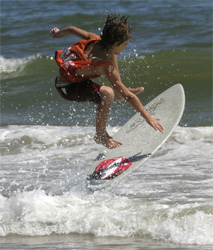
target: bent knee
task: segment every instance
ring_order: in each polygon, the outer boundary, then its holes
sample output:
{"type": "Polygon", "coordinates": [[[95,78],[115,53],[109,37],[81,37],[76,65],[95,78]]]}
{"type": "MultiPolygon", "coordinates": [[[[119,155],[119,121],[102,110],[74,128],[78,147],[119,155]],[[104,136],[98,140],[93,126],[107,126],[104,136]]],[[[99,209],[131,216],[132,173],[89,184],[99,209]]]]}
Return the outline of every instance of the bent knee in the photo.
{"type": "Polygon", "coordinates": [[[103,98],[106,97],[104,98],[109,98],[114,99],[114,92],[112,88],[107,86],[102,86],[100,89],[100,93],[103,98]]]}

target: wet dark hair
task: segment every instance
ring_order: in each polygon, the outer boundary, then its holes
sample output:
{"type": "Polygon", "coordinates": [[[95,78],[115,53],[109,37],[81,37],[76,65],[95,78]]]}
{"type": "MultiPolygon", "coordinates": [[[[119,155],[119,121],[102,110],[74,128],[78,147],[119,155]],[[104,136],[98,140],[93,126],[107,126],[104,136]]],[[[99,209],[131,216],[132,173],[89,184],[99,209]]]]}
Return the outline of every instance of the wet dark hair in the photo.
{"type": "Polygon", "coordinates": [[[116,42],[118,42],[118,46],[119,45],[126,41],[130,40],[131,36],[131,30],[128,24],[128,16],[123,16],[117,15],[111,12],[110,12],[107,17],[106,22],[101,35],[102,40],[99,43],[103,48],[107,50],[107,51],[111,49],[116,42]]]}

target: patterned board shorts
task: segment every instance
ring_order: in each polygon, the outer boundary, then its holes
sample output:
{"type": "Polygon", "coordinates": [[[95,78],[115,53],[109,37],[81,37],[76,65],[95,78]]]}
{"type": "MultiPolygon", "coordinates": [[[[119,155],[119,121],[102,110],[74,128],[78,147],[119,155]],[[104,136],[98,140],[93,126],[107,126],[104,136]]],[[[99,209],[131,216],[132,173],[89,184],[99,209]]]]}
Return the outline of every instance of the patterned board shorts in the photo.
{"type": "Polygon", "coordinates": [[[57,90],[63,99],[70,101],[83,102],[88,101],[92,102],[96,104],[100,104],[102,103],[102,99],[99,91],[102,85],[95,83],[91,80],[89,80],[82,82],[78,83],[60,84],[57,83],[57,78],[56,76],[55,82],[55,86],[57,90]]]}

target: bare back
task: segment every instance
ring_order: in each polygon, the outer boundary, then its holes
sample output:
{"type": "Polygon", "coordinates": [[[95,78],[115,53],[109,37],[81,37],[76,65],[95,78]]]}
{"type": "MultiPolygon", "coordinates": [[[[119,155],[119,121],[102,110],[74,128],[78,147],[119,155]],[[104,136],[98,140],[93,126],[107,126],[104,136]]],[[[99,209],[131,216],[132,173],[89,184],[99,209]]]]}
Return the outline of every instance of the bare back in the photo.
{"type": "MultiPolygon", "coordinates": [[[[101,46],[96,43],[98,42],[91,42],[86,48],[84,52],[84,56],[86,60],[93,62],[103,62],[112,61],[112,59],[108,53],[104,50],[103,50],[101,46]]],[[[104,75],[106,71],[106,67],[107,68],[110,66],[108,65],[100,65],[102,66],[94,67],[90,67],[82,69],[78,69],[76,72],[79,74],[88,75],[96,75],[94,74],[100,75],[104,75]]]]}

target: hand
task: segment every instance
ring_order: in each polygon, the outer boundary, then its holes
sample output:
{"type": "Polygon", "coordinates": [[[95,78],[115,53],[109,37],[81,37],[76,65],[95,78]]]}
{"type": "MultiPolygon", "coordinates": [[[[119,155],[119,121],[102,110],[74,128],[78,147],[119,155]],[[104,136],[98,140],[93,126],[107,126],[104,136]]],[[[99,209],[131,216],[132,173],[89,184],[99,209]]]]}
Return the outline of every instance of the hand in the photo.
{"type": "Polygon", "coordinates": [[[50,31],[50,35],[52,38],[56,38],[56,36],[55,36],[59,31],[59,29],[55,27],[56,28],[51,29],[50,31]]]}
{"type": "Polygon", "coordinates": [[[161,120],[159,118],[155,118],[150,116],[147,120],[146,120],[149,125],[153,127],[156,131],[160,131],[162,134],[164,130],[162,126],[158,121],[161,120]]]}

